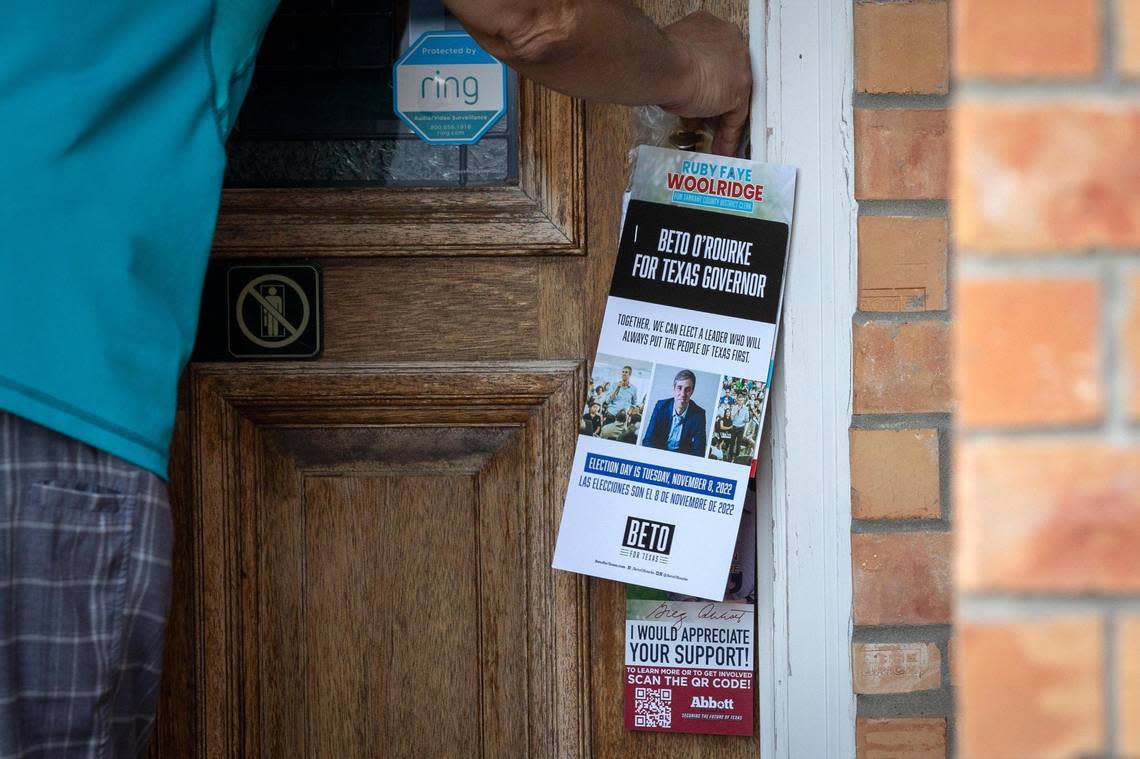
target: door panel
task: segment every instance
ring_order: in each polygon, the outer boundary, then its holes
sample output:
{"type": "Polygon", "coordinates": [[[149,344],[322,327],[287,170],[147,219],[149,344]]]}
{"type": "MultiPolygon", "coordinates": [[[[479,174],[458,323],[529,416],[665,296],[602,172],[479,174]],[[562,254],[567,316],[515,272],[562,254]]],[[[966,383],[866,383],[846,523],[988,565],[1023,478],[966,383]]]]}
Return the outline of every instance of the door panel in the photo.
{"type": "Polygon", "coordinates": [[[565,470],[560,452],[573,443],[575,430],[564,422],[583,391],[580,366],[565,361],[489,365],[401,365],[295,370],[291,367],[194,367],[187,392],[196,426],[195,531],[202,584],[193,600],[202,639],[201,755],[263,757],[579,755],[583,747],[559,743],[578,740],[585,717],[581,694],[585,580],[535,569],[548,567],[565,470]]]}
{"type": "Polygon", "coordinates": [[[336,297],[325,297],[325,360],[351,360],[366,356],[371,360],[463,360],[528,358],[540,356],[539,312],[540,290],[536,285],[540,264],[531,260],[433,259],[429,266],[412,259],[393,259],[385,262],[350,265],[332,263],[324,264],[325,292],[336,297]]]}
{"type": "MultiPolygon", "coordinates": [[[[325,350],[320,361],[191,365],[184,378],[172,455],[171,491],[176,533],[174,594],[160,712],[151,755],[170,759],[250,757],[755,757],[756,740],[627,733],[622,727],[624,586],[549,569],[593,349],[615,255],[630,127],[626,108],[583,104],[519,80],[518,186],[450,189],[332,188],[226,190],[213,256],[322,259],[325,350]]],[[[719,0],[704,7],[744,24],[744,0],[719,0]]],[[[648,7],[662,24],[700,6],[687,2],[648,7]]]]}

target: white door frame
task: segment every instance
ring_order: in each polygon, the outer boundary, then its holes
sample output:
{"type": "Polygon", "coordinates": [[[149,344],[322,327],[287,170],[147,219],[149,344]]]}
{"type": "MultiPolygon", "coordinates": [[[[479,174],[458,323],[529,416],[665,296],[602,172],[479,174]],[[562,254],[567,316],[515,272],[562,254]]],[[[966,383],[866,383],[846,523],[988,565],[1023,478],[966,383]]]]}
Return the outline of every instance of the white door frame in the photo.
{"type": "Polygon", "coordinates": [[[851,675],[851,594],[849,429],[852,407],[851,319],[856,307],[856,207],[853,197],[853,40],[851,0],[749,0],[750,44],[756,81],[752,117],[753,158],[797,166],[797,194],[778,351],[769,407],[770,426],[759,461],[758,537],[760,746],[762,759],[843,759],[855,757],[855,703],[851,675]]]}

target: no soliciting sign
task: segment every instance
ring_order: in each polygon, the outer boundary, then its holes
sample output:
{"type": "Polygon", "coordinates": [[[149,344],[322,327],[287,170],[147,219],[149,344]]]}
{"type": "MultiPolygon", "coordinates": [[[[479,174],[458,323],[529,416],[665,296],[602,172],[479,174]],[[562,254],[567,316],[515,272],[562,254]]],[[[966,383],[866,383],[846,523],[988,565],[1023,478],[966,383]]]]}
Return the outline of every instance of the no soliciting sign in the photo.
{"type": "Polygon", "coordinates": [[[243,359],[315,359],[321,354],[322,346],[321,271],[315,263],[302,263],[245,265],[211,262],[206,275],[198,337],[193,359],[197,361],[243,359]]]}

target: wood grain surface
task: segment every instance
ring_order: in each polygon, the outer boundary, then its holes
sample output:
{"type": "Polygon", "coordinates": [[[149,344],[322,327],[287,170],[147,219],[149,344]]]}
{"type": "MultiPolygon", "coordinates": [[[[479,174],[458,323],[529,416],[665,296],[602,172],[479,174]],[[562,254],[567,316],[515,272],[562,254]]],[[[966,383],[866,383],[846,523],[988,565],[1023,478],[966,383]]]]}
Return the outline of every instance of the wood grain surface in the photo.
{"type": "MultiPolygon", "coordinates": [[[[756,740],[628,732],[622,726],[624,586],[550,569],[585,387],[616,252],[630,132],[629,109],[580,103],[521,80],[519,186],[462,190],[319,189],[225,191],[214,256],[324,259],[325,353],[318,362],[192,365],[183,380],[173,452],[171,490],[176,525],[175,584],[159,718],[150,756],[168,759],[315,757],[755,757],[756,740]]],[[[694,2],[642,3],[655,20],[666,24],[701,6],[694,2]]],[[[744,26],[746,2],[725,0],[703,6],[744,26]]]]}

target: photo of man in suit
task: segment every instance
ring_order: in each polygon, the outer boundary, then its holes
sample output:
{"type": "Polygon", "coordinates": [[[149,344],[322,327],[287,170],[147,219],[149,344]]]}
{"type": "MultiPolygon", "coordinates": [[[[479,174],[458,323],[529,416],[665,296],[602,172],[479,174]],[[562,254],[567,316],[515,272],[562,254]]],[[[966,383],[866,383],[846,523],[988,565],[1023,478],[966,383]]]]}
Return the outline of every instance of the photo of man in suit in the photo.
{"type": "Polygon", "coordinates": [[[642,444],[644,446],[691,455],[704,456],[706,444],[706,411],[691,400],[696,384],[696,375],[688,369],[683,369],[674,376],[672,398],[663,398],[656,403],[650,416],[642,444]]]}

